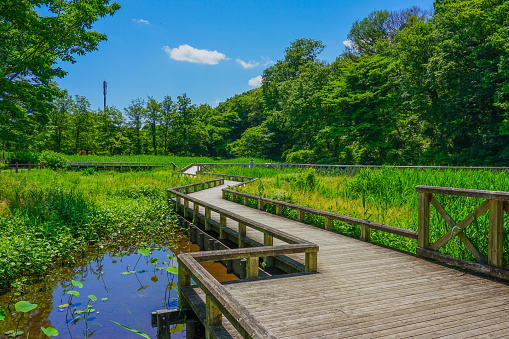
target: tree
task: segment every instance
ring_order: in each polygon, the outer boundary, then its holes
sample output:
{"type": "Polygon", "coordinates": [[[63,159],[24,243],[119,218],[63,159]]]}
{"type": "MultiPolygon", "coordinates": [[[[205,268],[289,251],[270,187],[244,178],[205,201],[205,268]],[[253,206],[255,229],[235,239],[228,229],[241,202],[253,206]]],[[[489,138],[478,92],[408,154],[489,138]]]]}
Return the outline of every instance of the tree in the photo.
{"type": "Polygon", "coordinates": [[[73,133],[74,141],[74,153],[77,154],[86,143],[83,139],[83,135],[89,130],[90,126],[89,122],[90,114],[90,104],[86,97],[77,95],[75,97],[74,104],[71,109],[72,116],[72,120],[71,129],[73,133]]]}
{"type": "Polygon", "coordinates": [[[57,60],[75,62],[74,55],[82,55],[97,49],[98,43],[106,39],[106,35],[91,30],[93,23],[101,17],[112,15],[121,7],[115,2],[109,5],[110,0],[92,0],[84,1],[62,0],[5,0],[0,2],[0,71],[0,112],[5,119],[19,119],[30,110],[43,113],[49,110],[52,97],[57,94],[56,86],[51,86],[51,80],[56,77],[63,77],[66,73],[62,68],[55,66],[57,60]],[[48,11],[48,16],[43,16],[39,13],[48,11]]]}
{"type": "Polygon", "coordinates": [[[143,126],[145,114],[145,105],[144,101],[140,98],[135,99],[131,100],[131,104],[126,108],[123,109],[130,120],[129,124],[131,128],[134,132],[134,150],[135,154],[142,154],[142,149],[141,130],[143,126]]]}
{"type": "Polygon", "coordinates": [[[62,144],[64,136],[64,132],[69,128],[69,120],[71,112],[74,102],[71,96],[64,90],[58,97],[55,101],[54,107],[49,114],[50,124],[49,128],[53,130],[52,136],[54,140],[54,150],[58,152],[62,152],[62,144]]]}
{"type": "Polygon", "coordinates": [[[168,146],[169,136],[176,112],[176,104],[170,96],[165,96],[162,103],[161,118],[162,125],[161,125],[163,140],[164,149],[164,153],[167,154],[168,152],[168,146]]]}
{"type": "Polygon", "coordinates": [[[154,155],[157,155],[156,132],[156,125],[160,122],[161,118],[161,113],[162,107],[161,103],[159,103],[152,97],[148,97],[146,112],[145,113],[146,120],[150,126],[150,133],[152,137],[152,144],[154,155]]]}

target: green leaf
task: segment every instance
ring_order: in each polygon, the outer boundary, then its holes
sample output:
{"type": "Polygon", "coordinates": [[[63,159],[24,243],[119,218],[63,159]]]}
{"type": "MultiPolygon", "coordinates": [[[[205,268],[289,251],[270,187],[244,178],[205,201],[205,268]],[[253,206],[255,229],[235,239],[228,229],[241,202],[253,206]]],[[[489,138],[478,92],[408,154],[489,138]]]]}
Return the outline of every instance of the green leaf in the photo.
{"type": "Polygon", "coordinates": [[[137,271],[128,271],[126,272],[122,272],[121,275],[126,275],[130,274],[137,273],[137,271]]]}
{"type": "Polygon", "coordinates": [[[144,248],[140,249],[138,249],[138,253],[142,255],[143,256],[147,256],[151,253],[150,252],[148,249],[144,248]]]}
{"type": "Polygon", "coordinates": [[[13,330],[9,330],[11,331],[4,332],[4,334],[9,335],[9,336],[14,338],[23,334],[24,334],[24,332],[20,330],[17,330],[16,332],[13,330]]]}
{"type": "Polygon", "coordinates": [[[175,257],[170,254],[169,255],[168,253],[167,258],[171,260],[175,259],[175,257]]]}
{"type": "Polygon", "coordinates": [[[70,304],[68,303],[64,303],[66,304],[59,305],[58,308],[65,308],[70,306],[70,304]]]}
{"type": "Polygon", "coordinates": [[[151,264],[155,265],[158,264],[158,259],[157,258],[153,258],[150,260],[151,264]]]}
{"type": "Polygon", "coordinates": [[[116,322],[111,320],[114,323],[122,327],[139,335],[147,339],[151,339],[150,338],[147,334],[136,330],[129,327],[116,322]]]}
{"type": "Polygon", "coordinates": [[[0,321],[3,321],[5,319],[6,315],[7,315],[5,310],[4,309],[0,307],[0,321]]]}
{"type": "Polygon", "coordinates": [[[93,295],[88,295],[88,296],[92,301],[96,301],[97,299],[97,297],[93,295]]]}
{"type": "Polygon", "coordinates": [[[72,295],[77,297],[81,294],[77,291],[71,290],[73,291],[68,291],[67,294],[72,295]]]}
{"type": "Polygon", "coordinates": [[[46,328],[42,327],[41,328],[42,332],[48,336],[48,337],[57,336],[59,335],[59,332],[55,329],[51,327],[46,328]]]}
{"type": "Polygon", "coordinates": [[[172,282],[168,284],[167,289],[169,290],[173,289],[178,292],[176,283],[172,282]]]}
{"type": "Polygon", "coordinates": [[[37,304],[31,304],[30,302],[24,301],[20,301],[15,304],[15,309],[17,312],[21,312],[25,313],[30,311],[36,308],[37,306],[37,304]]]}
{"type": "Polygon", "coordinates": [[[71,280],[72,285],[76,286],[80,288],[83,288],[83,284],[81,282],[73,280],[71,280]]]}
{"type": "Polygon", "coordinates": [[[178,272],[178,268],[176,267],[170,266],[166,268],[167,272],[174,274],[176,274],[177,276],[178,272]]]}
{"type": "Polygon", "coordinates": [[[178,324],[174,326],[170,329],[170,334],[174,334],[180,332],[184,329],[185,324],[178,324]]]}
{"type": "Polygon", "coordinates": [[[108,298],[101,298],[100,301],[104,302],[108,300],[108,298]]]}

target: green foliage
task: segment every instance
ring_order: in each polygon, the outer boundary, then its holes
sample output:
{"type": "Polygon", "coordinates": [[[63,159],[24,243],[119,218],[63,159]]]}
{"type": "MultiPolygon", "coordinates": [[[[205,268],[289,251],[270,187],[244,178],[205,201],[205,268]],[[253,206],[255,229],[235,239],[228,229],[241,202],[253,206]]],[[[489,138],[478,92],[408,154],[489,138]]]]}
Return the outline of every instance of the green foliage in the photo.
{"type": "Polygon", "coordinates": [[[49,337],[56,336],[60,335],[59,334],[59,332],[55,329],[52,327],[46,327],[48,328],[41,327],[41,331],[46,335],[49,337]]]}
{"type": "Polygon", "coordinates": [[[37,308],[37,304],[31,304],[30,302],[24,301],[20,301],[15,304],[15,308],[16,312],[21,312],[26,313],[36,308],[37,308]]]}
{"type": "Polygon", "coordinates": [[[10,157],[10,162],[13,163],[25,164],[30,163],[35,163],[39,162],[40,154],[36,152],[24,152],[18,151],[20,152],[13,152],[10,157]]]}
{"type": "Polygon", "coordinates": [[[292,152],[287,154],[286,158],[286,162],[289,163],[295,163],[300,164],[313,163],[314,158],[315,156],[314,151],[310,150],[299,150],[301,151],[292,152]]]}
{"type": "Polygon", "coordinates": [[[39,161],[44,163],[44,166],[53,169],[66,169],[69,165],[69,160],[62,154],[47,150],[48,151],[43,151],[39,157],[39,161]]]}

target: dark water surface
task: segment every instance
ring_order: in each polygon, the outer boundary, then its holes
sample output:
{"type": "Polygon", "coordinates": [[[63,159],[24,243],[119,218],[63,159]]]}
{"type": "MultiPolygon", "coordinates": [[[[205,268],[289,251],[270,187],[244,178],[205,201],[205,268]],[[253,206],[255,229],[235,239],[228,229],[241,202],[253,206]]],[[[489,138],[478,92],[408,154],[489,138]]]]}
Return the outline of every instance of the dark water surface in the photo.
{"type": "MultiPolygon", "coordinates": [[[[7,311],[7,318],[0,322],[0,337],[7,337],[4,333],[17,327],[25,333],[20,337],[37,338],[48,338],[42,333],[41,328],[51,326],[60,332],[57,338],[143,338],[137,334],[129,331],[112,322],[114,321],[140,331],[140,325],[150,338],[155,338],[157,329],[151,327],[151,312],[162,309],[178,307],[178,294],[172,286],[176,287],[178,276],[167,271],[168,266],[177,266],[177,259],[170,259],[183,252],[198,251],[198,246],[190,243],[185,237],[174,243],[170,242],[164,246],[152,247],[151,255],[145,256],[139,255],[136,249],[110,251],[92,250],[77,266],[60,268],[42,282],[24,287],[25,294],[19,295],[8,293],[0,296],[0,307],[7,311]],[[15,313],[13,305],[22,299],[38,305],[27,314],[15,313]],[[84,311],[88,303],[94,312],[78,314],[72,310],[84,311]],[[72,285],[71,280],[79,281],[83,284],[82,288],[72,285]],[[66,293],[72,290],[79,292],[79,296],[73,296],[66,293]],[[91,301],[88,294],[97,297],[97,301],[91,301]],[[73,322],[73,315],[81,318],[73,322]],[[136,271],[136,273],[124,274],[130,271],[136,271]]],[[[204,263],[204,267],[220,281],[237,280],[234,275],[226,273],[226,269],[219,263],[204,263]]],[[[171,338],[185,338],[185,326],[176,324],[171,338]]]]}

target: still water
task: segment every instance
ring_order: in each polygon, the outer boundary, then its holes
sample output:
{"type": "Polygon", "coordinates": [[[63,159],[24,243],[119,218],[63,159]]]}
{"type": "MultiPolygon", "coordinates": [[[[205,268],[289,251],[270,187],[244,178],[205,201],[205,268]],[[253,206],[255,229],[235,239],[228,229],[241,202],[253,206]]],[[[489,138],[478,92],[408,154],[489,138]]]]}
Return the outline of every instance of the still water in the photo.
{"type": "MultiPolygon", "coordinates": [[[[154,310],[178,307],[178,294],[176,290],[178,275],[168,272],[167,267],[177,267],[176,255],[185,252],[199,251],[198,246],[191,243],[183,235],[161,246],[145,246],[150,250],[150,254],[145,256],[139,253],[138,248],[127,248],[111,250],[92,249],[76,266],[59,268],[41,282],[24,287],[24,293],[19,295],[8,293],[0,296],[0,307],[8,312],[4,321],[0,321],[0,337],[7,338],[5,332],[17,329],[25,333],[17,338],[48,338],[41,332],[41,327],[52,327],[59,331],[57,338],[142,338],[141,336],[114,323],[118,323],[147,334],[151,338],[156,338],[157,329],[151,327],[151,314],[154,310]],[[25,300],[33,304],[37,304],[37,308],[26,314],[16,313],[13,305],[20,300],[25,300]],[[71,295],[68,291],[77,291],[79,296],[71,295]]],[[[204,263],[204,267],[220,281],[237,280],[234,275],[226,273],[225,267],[217,263],[204,263]]],[[[185,338],[185,326],[176,324],[170,338],[185,338]]]]}

